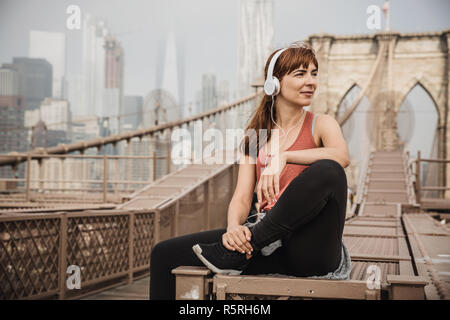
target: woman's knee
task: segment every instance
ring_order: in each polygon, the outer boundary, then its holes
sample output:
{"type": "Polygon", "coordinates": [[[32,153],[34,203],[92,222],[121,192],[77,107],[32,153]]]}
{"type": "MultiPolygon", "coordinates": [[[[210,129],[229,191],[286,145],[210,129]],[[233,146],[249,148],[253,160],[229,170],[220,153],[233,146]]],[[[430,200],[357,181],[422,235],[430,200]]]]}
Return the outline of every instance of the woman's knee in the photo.
{"type": "Polygon", "coordinates": [[[337,161],[330,159],[321,159],[311,164],[311,167],[315,167],[320,173],[320,176],[332,180],[331,182],[335,182],[339,181],[343,179],[344,179],[346,183],[346,176],[344,168],[337,161]]]}

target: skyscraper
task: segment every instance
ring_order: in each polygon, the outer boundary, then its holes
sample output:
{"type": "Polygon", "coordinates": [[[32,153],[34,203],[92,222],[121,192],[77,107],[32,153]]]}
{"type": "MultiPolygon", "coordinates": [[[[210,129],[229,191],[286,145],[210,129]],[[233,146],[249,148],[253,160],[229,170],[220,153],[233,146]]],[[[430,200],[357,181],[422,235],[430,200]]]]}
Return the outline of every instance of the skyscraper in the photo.
{"type": "MultiPolygon", "coordinates": [[[[0,67],[0,153],[6,153],[14,151],[20,152],[26,150],[26,133],[23,129],[24,123],[24,110],[25,100],[20,91],[20,74],[17,67],[9,64],[0,67]]],[[[11,168],[5,166],[0,168],[0,178],[12,177],[12,172],[11,168]]],[[[19,175],[23,176],[23,167],[18,169],[22,171],[19,175]]]]}
{"type": "Polygon", "coordinates": [[[176,45],[174,33],[170,32],[167,39],[161,41],[160,50],[161,54],[157,61],[156,71],[156,89],[150,91],[144,98],[143,111],[143,121],[142,125],[146,127],[168,122],[179,120],[183,111],[179,104],[178,75],[178,66],[176,56],[176,45]],[[163,46],[165,49],[161,50],[163,46]]]}
{"type": "Polygon", "coordinates": [[[52,97],[59,99],[67,99],[67,90],[65,77],[66,69],[66,37],[64,33],[56,32],[50,32],[31,30],[29,37],[29,58],[41,58],[47,60],[52,66],[53,73],[52,86],[52,97]]]}
{"type": "Polygon", "coordinates": [[[214,74],[208,73],[210,74],[203,74],[202,77],[202,93],[201,97],[202,101],[201,100],[202,111],[200,112],[203,112],[211,110],[217,107],[217,98],[216,81],[216,77],[214,74]]]}
{"type": "Polygon", "coordinates": [[[120,122],[121,124],[122,130],[137,130],[140,125],[141,125],[143,117],[142,113],[143,101],[143,96],[124,96],[123,103],[123,111],[120,122]]]}
{"type": "Polygon", "coordinates": [[[26,110],[38,109],[42,101],[46,98],[52,96],[52,65],[47,60],[38,58],[30,58],[24,57],[16,58],[13,58],[13,64],[19,72],[19,88],[20,94],[26,98],[26,110]]]}
{"type": "MultiPolygon", "coordinates": [[[[167,39],[165,52],[164,63],[164,67],[161,88],[162,89],[170,93],[174,97],[177,104],[179,104],[180,98],[179,100],[178,77],[178,68],[176,54],[177,54],[175,36],[173,32],[170,32],[167,39]]],[[[180,114],[183,112],[180,108],[180,114]]]]}
{"type": "Polygon", "coordinates": [[[269,55],[272,49],[273,35],[273,11],[272,0],[241,0],[240,7],[240,26],[238,84],[237,91],[241,97],[253,93],[253,91],[250,86],[254,81],[264,76],[264,70],[265,62],[269,55]]]}
{"type": "Polygon", "coordinates": [[[229,86],[229,82],[226,80],[221,80],[219,83],[217,90],[217,104],[220,105],[224,105],[229,103],[230,97],[229,86]]]}
{"type": "Polygon", "coordinates": [[[119,116],[122,112],[123,88],[123,75],[124,55],[123,50],[119,42],[112,35],[107,35],[105,38],[105,82],[104,89],[103,107],[101,117],[110,117],[110,129],[113,134],[120,132],[120,118],[119,116]]]}
{"type": "Polygon", "coordinates": [[[80,113],[84,115],[93,114],[100,116],[103,108],[103,100],[105,84],[105,37],[108,32],[104,22],[96,19],[87,13],[83,21],[82,49],[81,102],[82,111],[80,113]]]}
{"type": "Polygon", "coordinates": [[[71,131],[71,126],[70,128],[71,120],[71,113],[69,104],[67,100],[63,100],[47,98],[41,103],[40,110],[40,115],[41,119],[46,125],[49,130],[61,130],[67,132],[71,131]]]}

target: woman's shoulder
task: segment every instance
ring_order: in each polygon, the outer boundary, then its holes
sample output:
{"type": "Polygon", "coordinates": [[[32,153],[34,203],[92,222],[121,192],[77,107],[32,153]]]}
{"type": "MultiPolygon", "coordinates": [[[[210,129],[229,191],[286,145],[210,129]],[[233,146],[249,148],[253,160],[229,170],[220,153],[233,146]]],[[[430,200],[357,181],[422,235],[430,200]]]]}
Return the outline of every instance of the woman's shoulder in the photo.
{"type": "Polygon", "coordinates": [[[315,132],[320,136],[329,129],[335,127],[337,123],[337,126],[340,126],[336,118],[335,118],[331,115],[327,114],[323,114],[315,113],[316,117],[315,122],[315,132]]]}
{"type": "Polygon", "coordinates": [[[311,120],[312,124],[311,124],[314,128],[314,135],[316,135],[317,134],[320,138],[321,132],[321,128],[323,125],[323,123],[327,121],[326,117],[332,117],[326,114],[314,112],[311,112],[311,120]]]}

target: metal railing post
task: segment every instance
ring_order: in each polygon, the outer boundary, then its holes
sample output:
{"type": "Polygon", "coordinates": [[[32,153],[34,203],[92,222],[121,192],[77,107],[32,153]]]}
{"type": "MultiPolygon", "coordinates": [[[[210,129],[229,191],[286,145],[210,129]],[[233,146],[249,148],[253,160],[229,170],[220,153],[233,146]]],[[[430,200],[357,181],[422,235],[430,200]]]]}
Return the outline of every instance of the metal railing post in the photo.
{"type": "Polygon", "coordinates": [[[107,201],[107,158],[105,154],[103,158],[104,165],[103,182],[103,202],[106,203],[107,201]]]}
{"type": "Polygon", "coordinates": [[[45,171],[45,167],[44,163],[45,159],[44,158],[40,158],[38,161],[39,167],[39,191],[43,192],[45,185],[43,179],[44,181],[45,171]]]}
{"type": "Polygon", "coordinates": [[[421,176],[420,178],[421,172],[421,163],[420,154],[420,150],[418,150],[416,166],[416,179],[417,197],[417,201],[420,205],[421,199],[421,176]]]}
{"type": "Polygon", "coordinates": [[[152,249],[160,240],[160,213],[159,209],[156,209],[154,212],[154,226],[153,224],[154,230],[153,238],[152,249]]]}
{"type": "Polygon", "coordinates": [[[134,236],[135,218],[135,214],[134,212],[130,212],[129,217],[129,265],[128,282],[130,285],[133,281],[133,277],[134,261],[134,236]]]}
{"type": "Polygon", "coordinates": [[[153,151],[153,177],[152,181],[155,181],[156,179],[156,153],[157,152],[153,151]]]}
{"type": "Polygon", "coordinates": [[[31,160],[31,155],[29,152],[27,155],[26,178],[26,202],[29,202],[30,200],[30,184],[31,160]]]}
{"type": "Polygon", "coordinates": [[[65,299],[66,287],[66,282],[67,260],[67,224],[68,220],[67,217],[67,213],[64,212],[60,214],[59,244],[59,299],[61,300],[65,299]]]}
{"type": "Polygon", "coordinates": [[[180,202],[181,201],[177,200],[175,206],[174,224],[174,235],[176,238],[179,234],[179,212],[180,202]]]}
{"type": "Polygon", "coordinates": [[[115,167],[115,174],[114,172],[115,177],[114,188],[114,193],[117,197],[118,191],[118,176],[119,168],[118,161],[119,163],[119,158],[115,158],[115,163],[114,161],[115,167]]]}
{"type": "Polygon", "coordinates": [[[171,146],[169,142],[168,150],[168,154],[167,159],[168,163],[167,164],[168,170],[167,174],[170,174],[171,170],[171,146]]]}

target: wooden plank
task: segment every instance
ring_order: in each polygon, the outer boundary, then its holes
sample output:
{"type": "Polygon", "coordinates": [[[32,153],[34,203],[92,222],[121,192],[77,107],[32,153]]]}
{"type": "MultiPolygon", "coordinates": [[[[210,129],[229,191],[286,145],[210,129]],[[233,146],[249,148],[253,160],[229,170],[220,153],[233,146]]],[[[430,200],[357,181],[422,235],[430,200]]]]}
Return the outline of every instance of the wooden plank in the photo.
{"type": "MultiPolygon", "coordinates": [[[[408,275],[413,276],[414,274],[414,270],[412,265],[412,261],[400,261],[399,266],[400,271],[400,275],[408,275]]],[[[410,256],[409,251],[407,245],[406,239],[404,238],[399,238],[397,239],[398,243],[398,251],[400,256],[410,256]]]]}
{"type": "Polygon", "coordinates": [[[293,278],[281,278],[266,276],[235,276],[215,275],[213,282],[213,292],[220,294],[223,299],[224,291],[227,293],[244,294],[261,294],[273,296],[285,296],[298,297],[321,298],[358,299],[366,299],[366,294],[367,286],[366,281],[350,280],[331,280],[315,279],[293,278]]]}
{"type": "Polygon", "coordinates": [[[90,295],[85,296],[80,299],[83,300],[149,300],[149,289],[150,277],[146,276],[144,278],[137,280],[130,284],[122,285],[115,287],[114,288],[90,295]]]}

